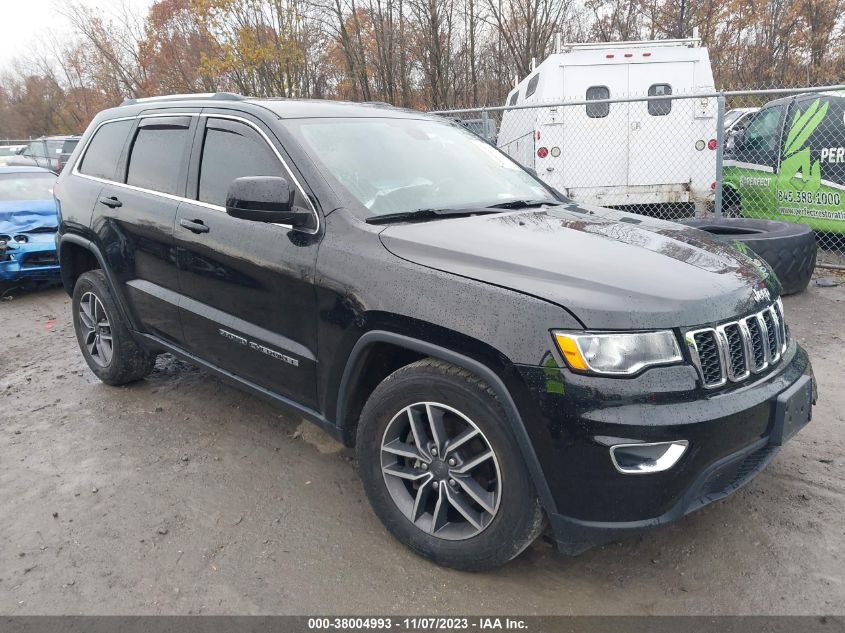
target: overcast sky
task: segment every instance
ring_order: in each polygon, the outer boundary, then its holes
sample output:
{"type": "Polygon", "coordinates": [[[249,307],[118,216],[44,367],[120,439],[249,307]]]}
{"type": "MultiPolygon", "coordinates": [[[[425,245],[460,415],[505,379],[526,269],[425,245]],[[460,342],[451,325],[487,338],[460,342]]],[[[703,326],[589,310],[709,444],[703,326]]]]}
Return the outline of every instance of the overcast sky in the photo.
{"type": "MultiPolygon", "coordinates": [[[[14,59],[25,54],[50,34],[60,37],[73,37],[72,31],[66,19],[56,11],[69,0],[0,0],[0,69],[8,68],[14,59]]],[[[85,4],[107,11],[126,1],[136,11],[144,13],[153,0],[81,0],[85,4]]]]}

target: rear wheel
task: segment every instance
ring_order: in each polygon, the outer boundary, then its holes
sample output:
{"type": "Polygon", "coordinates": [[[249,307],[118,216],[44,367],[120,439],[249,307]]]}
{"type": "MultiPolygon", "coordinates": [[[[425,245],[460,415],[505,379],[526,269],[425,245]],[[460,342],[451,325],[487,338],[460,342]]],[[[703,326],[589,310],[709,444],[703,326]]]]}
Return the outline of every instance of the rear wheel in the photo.
{"type": "Polygon", "coordinates": [[[488,386],[466,370],[428,358],[398,370],[376,388],[362,411],[357,440],[361,476],[369,499],[377,515],[394,536],[415,551],[446,566],[467,570],[481,570],[499,566],[519,555],[537,536],[543,527],[543,514],[518,448],[509,431],[502,407],[488,386]]]}
{"type": "Polygon", "coordinates": [[[73,322],[79,346],[90,369],[103,382],[110,385],[121,385],[141,379],[152,371],[156,356],[138,345],[132,337],[122,319],[109,289],[104,273],[100,270],[92,270],[81,275],[75,284],[72,301],[73,322]]]}

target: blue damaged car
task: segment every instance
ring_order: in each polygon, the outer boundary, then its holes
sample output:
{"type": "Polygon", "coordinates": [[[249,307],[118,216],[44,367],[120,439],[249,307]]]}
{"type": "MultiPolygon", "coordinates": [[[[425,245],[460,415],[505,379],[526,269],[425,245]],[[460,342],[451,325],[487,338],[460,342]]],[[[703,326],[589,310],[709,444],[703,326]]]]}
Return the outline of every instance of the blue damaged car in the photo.
{"type": "Polygon", "coordinates": [[[37,167],[20,166],[16,167],[0,167],[0,285],[26,285],[38,282],[59,281],[59,267],[56,251],[55,237],[58,224],[57,206],[52,192],[58,177],[49,170],[37,167]]]}

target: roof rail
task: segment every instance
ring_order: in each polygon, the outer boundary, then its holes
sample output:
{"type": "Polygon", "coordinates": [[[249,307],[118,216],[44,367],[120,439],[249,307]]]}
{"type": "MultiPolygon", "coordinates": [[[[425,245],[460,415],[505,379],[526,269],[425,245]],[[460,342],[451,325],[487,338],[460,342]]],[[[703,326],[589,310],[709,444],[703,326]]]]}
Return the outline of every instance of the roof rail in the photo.
{"type": "Polygon", "coordinates": [[[649,40],[610,42],[565,43],[561,47],[561,52],[570,52],[574,50],[584,50],[613,49],[637,47],[666,47],[679,46],[696,47],[701,44],[701,37],[694,36],[693,38],[657,40],[649,40]]]}
{"type": "Polygon", "coordinates": [[[121,104],[122,106],[143,103],[196,100],[208,100],[237,101],[246,100],[245,96],[239,94],[226,92],[217,92],[213,93],[204,93],[182,94],[163,95],[139,98],[127,98],[121,104]]]}

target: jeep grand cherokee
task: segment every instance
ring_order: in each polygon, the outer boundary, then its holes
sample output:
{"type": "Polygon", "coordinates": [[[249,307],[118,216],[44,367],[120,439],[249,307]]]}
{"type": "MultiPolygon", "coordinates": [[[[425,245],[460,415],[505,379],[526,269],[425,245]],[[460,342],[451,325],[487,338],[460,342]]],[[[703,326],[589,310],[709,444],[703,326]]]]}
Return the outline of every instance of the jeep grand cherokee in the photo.
{"type": "Polygon", "coordinates": [[[687,227],[607,209],[572,204],[493,147],[454,122],[392,107],[318,101],[269,100],[217,94],[130,101],[96,116],[58,182],[60,260],[80,348],[91,370],[106,384],[119,385],[140,379],[152,370],[157,353],[169,352],[311,420],[357,450],[361,478],[374,511],[400,542],[442,564],[464,569],[490,569],[519,555],[548,523],[561,551],[572,554],[644,527],[667,523],[730,493],[759,473],[788,439],[808,421],[816,393],[808,356],[789,335],[777,280],[764,263],[687,227]]]}

